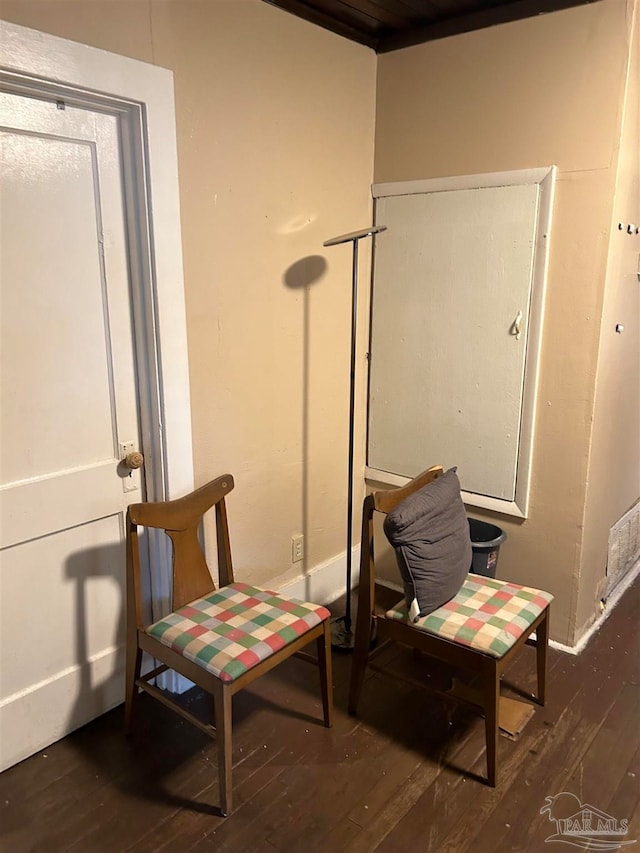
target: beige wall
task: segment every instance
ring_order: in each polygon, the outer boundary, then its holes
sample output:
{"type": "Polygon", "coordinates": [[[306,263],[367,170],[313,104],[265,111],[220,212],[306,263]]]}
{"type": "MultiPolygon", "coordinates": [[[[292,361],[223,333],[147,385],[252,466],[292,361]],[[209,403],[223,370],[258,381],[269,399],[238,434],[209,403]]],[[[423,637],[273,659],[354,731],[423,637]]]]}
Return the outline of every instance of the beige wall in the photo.
{"type": "Polygon", "coordinates": [[[582,534],[600,328],[619,138],[620,106],[625,81],[629,4],[623,0],[604,0],[598,3],[421,45],[379,57],[375,160],[375,181],[392,181],[525,168],[557,164],[559,171],[552,234],[529,518],[524,522],[494,516],[510,537],[500,553],[499,575],[514,581],[540,585],[556,595],[552,618],[552,637],[563,642],[574,642],[582,534]]]}
{"type": "MultiPolygon", "coordinates": [[[[345,541],[351,254],[348,246],[323,251],[322,240],[369,224],[371,214],[376,58],[373,52],[255,0],[3,0],[3,19],[171,68],[175,77],[182,225],[190,368],[195,473],[198,484],[229,469],[236,477],[236,491],[228,501],[236,567],[245,579],[266,583],[279,574],[299,575],[302,564],[291,565],[291,535],[305,530],[308,569],[344,551],[345,541]],[[324,256],[328,268],[308,290],[300,285],[315,268],[312,261],[286,286],[284,275],[293,264],[308,256],[324,256]]],[[[360,371],[359,398],[363,410],[364,370],[360,371]]],[[[363,442],[359,441],[357,466],[363,467],[363,442]]]]}
{"type": "Polygon", "coordinates": [[[0,5],[0,17],[7,21],[144,61],[152,62],[152,49],[150,0],[1,0],[0,5]]]}
{"type": "Polygon", "coordinates": [[[630,59],[611,231],[611,240],[603,311],[584,523],[584,532],[576,623],[579,632],[589,625],[597,611],[599,600],[606,590],[606,569],[608,533],[611,526],[640,497],[640,285],[638,281],[640,258],[640,235],[631,236],[618,230],[618,222],[639,224],[640,220],[640,17],[637,4],[633,29],[633,50],[629,51],[630,59]],[[619,322],[624,326],[624,332],[618,335],[614,329],[619,322]]]}
{"type": "MultiPolygon", "coordinates": [[[[4,19],[171,68],[175,79],[196,478],[198,484],[228,468],[236,475],[237,489],[229,504],[237,567],[254,567],[248,578],[259,582],[299,572],[290,562],[290,535],[303,529],[307,537],[307,570],[344,551],[348,336],[350,248],[321,249],[323,239],[368,223],[373,160],[376,58],[373,53],[256,0],[2,0],[4,19]],[[286,270],[299,259],[324,256],[328,271],[308,289],[284,285],[286,270]]],[[[615,378],[637,351],[637,333],[614,338],[606,333],[617,310],[615,257],[611,260],[604,299],[611,221],[624,194],[629,166],[617,167],[631,0],[603,0],[594,4],[418,46],[379,57],[374,179],[385,181],[555,165],[559,171],[546,310],[530,513],[525,523],[495,516],[510,536],[500,556],[500,574],[516,581],[540,584],[555,593],[552,635],[570,643],[591,617],[600,586],[605,530],[633,491],[620,441],[632,443],[638,413],[615,378]],[[621,412],[621,433],[610,431],[612,411],[621,412]],[[622,487],[606,476],[610,465],[622,476],[622,487]]],[[[363,356],[359,351],[359,412],[364,412],[363,356]]],[[[289,280],[299,284],[315,267],[311,261],[289,280]]],[[[360,415],[357,470],[361,470],[364,426],[360,415]]],[[[623,148],[634,145],[632,111],[623,148]]],[[[631,222],[640,219],[637,210],[624,214],[631,222]]]]}

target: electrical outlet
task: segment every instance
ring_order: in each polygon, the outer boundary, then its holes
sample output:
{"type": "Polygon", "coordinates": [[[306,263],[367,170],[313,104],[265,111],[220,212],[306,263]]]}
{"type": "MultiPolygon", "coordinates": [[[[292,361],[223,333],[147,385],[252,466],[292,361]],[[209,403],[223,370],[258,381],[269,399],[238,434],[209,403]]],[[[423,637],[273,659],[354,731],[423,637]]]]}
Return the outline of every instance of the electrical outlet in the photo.
{"type": "Polygon", "coordinates": [[[292,545],[292,562],[298,562],[303,560],[304,556],[304,536],[301,534],[292,537],[291,543],[292,545]]]}

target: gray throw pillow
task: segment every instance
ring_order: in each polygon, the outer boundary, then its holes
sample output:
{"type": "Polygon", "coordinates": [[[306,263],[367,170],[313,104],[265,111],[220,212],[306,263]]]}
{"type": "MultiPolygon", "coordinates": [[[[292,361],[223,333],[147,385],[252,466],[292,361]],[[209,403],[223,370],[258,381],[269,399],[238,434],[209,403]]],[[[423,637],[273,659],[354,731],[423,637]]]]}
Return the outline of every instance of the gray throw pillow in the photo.
{"type": "Polygon", "coordinates": [[[455,596],[460,589],[469,571],[472,560],[472,549],[468,523],[460,492],[460,484],[454,467],[440,477],[408,497],[385,517],[384,532],[395,550],[398,566],[404,582],[406,602],[410,617],[413,621],[432,612],[455,596]]]}

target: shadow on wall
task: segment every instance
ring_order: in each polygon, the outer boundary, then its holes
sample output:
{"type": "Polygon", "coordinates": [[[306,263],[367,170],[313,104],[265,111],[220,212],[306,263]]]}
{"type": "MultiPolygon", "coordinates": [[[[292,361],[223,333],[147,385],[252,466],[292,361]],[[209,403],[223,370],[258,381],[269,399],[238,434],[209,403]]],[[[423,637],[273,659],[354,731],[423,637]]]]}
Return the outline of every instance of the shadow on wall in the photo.
{"type": "Polygon", "coordinates": [[[68,580],[74,584],[75,612],[75,654],[78,676],[77,694],[68,719],[67,730],[72,730],[123,701],[124,693],[125,637],[125,550],[124,542],[83,550],[72,554],[67,560],[65,573],[68,580]]]}
{"type": "MultiPolygon", "coordinates": [[[[305,542],[309,542],[309,412],[310,390],[310,288],[324,277],[328,267],[326,259],[319,255],[311,255],[300,259],[289,267],[284,273],[283,282],[287,288],[303,291],[303,326],[302,330],[303,346],[302,371],[302,412],[301,435],[302,457],[302,531],[305,542]]],[[[302,562],[302,571],[305,578],[305,599],[310,600],[310,581],[308,575],[308,563],[306,550],[302,562]]]]}

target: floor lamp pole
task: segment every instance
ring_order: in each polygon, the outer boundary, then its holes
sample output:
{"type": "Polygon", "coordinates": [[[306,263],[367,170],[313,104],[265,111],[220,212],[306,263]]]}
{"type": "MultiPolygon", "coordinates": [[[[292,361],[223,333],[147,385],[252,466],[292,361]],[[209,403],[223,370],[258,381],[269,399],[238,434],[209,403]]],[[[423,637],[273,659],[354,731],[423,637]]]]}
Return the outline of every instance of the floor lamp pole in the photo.
{"type": "Polygon", "coordinates": [[[353,500],[354,431],[355,421],[355,382],[357,326],[358,249],[360,240],[386,230],[386,226],[374,226],[370,228],[338,236],[322,244],[326,247],[351,242],[353,247],[352,266],[351,323],[350,381],[349,392],[349,438],[348,461],[346,575],[346,597],[345,616],[332,620],[332,647],[347,651],[352,650],[354,645],[354,635],[352,631],[351,602],[352,552],[353,500]]]}

